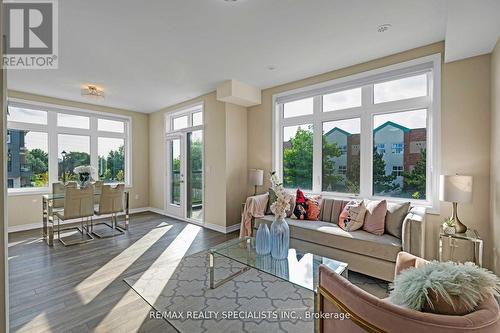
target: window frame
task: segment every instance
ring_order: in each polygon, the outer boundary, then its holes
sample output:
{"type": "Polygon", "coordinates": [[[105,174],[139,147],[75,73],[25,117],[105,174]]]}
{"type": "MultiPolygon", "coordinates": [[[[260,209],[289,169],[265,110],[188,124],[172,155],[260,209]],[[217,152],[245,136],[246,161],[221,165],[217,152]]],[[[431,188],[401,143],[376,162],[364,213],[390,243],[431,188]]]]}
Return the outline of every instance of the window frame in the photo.
{"type": "Polygon", "coordinates": [[[441,52],[423,57],[309,86],[279,93],[272,96],[272,166],[283,180],[283,128],[287,126],[295,126],[303,124],[312,123],[314,132],[313,147],[313,190],[304,192],[316,193],[328,198],[349,198],[386,199],[396,202],[412,202],[413,205],[426,207],[428,212],[437,213],[439,209],[438,189],[439,183],[440,157],[441,87],[441,65],[442,57],[441,52]],[[427,169],[426,200],[418,200],[408,198],[386,197],[377,196],[372,194],[373,162],[373,132],[374,116],[382,114],[388,114],[421,109],[427,109],[426,139],[427,147],[427,169]],[[361,118],[360,145],[360,194],[321,191],[322,173],[322,129],[323,122],[342,120],[356,118],[361,118]],[[428,79],[427,83],[428,95],[424,96],[374,104],[374,84],[417,75],[427,73],[428,79]],[[362,103],[360,107],[324,112],[322,107],[323,95],[344,90],[353,89],[360,86],[362,90],[362,103]],[[283,105],[288,102],[309,97],[314,97],[314,106],[313,115],[283,118],[283,105]]]}
{"type": "Polygon", "coordinates": [[[128,116],[64,106],[13,98],[8,98],[8,106],[23,108],[33,109],[47,112],[47,124],[38,124],[19,122],[7,121],[7,129],[28,130],[47,133],[48,137],[49,181],[49,187],[31,188],[8,188],[8,195],[12,196],[19,195],[25,195],[50,192],[52,183],[58,182],[58,135],[62,134],[90,136],[90,164],[98,170],[98,137],[111,138],[119,138],[124,139],[124,144],[125,158],[124,165],[125,179],[124,183],[127,188],[133,187],[132,166],[132,151],[131,147],[132,139],[132,118],[128,116]],[[58,126],[57,121],[57,116],[59,113],[90,117],[90,128],[86,129],[58,126]],[[98,119],[107,119],[116,121],[120,121],[124,123],[124,132],[122,133],[103,131],[98,131],[98,119]]]}

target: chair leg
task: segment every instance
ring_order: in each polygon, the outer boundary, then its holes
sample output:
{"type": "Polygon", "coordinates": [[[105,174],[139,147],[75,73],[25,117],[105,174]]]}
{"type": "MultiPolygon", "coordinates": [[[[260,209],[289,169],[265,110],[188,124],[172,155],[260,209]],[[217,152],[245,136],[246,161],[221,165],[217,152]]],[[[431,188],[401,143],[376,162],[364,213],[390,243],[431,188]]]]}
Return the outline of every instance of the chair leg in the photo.
{"type": "Polygon", "coordinates": [[[92,234],[100,238],[109,238],[117,236],[124,234],[124,231],[119,228],[117,228],[117,224],[116,213],[112,213],[111,216],[111,224],[106,223],[102,223],[107,226],[111,229],[111,234],[105,235],[104,234],[92,231],[92,234]]]}
{"type": "Polygon", "coordinates": [[[60,220],[58,217],[58,238],[59,240],[65,247],[75,245],[86,243],[90,241],[94,240],[94,238],[88,231],[88,217],[86,217],[87,223],[87,229],[85,228],[84,223],[84,218],[81,218],[80,225],[81,229],[78,227],[73,227],[66,230],[75,229],[81,233],[81,240],[77,241],[72,241],[68,242],[64,241],[64,238],[60,236],[60,220]],[[90,237],[86,239],[85,240],[86,236],[90,237]]]}

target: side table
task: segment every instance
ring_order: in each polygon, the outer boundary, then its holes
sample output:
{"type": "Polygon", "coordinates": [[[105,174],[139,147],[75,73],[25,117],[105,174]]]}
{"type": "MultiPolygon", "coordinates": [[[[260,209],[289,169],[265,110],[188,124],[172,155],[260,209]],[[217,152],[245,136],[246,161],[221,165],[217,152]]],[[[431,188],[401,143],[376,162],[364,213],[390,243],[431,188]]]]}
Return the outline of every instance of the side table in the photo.
{"type": "Polygon", "coordinates": [[[439,236],[439,261],[450,261],[463,262],[472,261],[482,268],[483,245],[483,241],[476,230],[468,229],[465,233],[445,234],[441,228],[439,236]]]}

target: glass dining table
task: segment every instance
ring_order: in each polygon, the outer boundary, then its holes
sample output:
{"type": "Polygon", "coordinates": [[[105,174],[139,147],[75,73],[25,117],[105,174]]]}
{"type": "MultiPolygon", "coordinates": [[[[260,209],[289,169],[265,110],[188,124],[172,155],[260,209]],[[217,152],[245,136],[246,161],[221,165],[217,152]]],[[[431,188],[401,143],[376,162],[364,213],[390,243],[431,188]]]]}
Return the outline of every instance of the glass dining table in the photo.
{"type": "MultiPolygon", "coordinates": [[[[54,234],[54,214],[56,209],[54,207],[54,201],[59,200],[64,201],[65,193],[59,193],[55,194],[53,193],[42,195],[43,237],[48,246],[53,246],[54,234]]],[[[124,223],[122,224],[117,223],[118,227],[124,230],[128,230],[129,222],[129,191],[124,191],[124,223]]],[[[100,191],[96,191],[94,194],[95,197],[99,197],[101,195],[100,191]]]]}

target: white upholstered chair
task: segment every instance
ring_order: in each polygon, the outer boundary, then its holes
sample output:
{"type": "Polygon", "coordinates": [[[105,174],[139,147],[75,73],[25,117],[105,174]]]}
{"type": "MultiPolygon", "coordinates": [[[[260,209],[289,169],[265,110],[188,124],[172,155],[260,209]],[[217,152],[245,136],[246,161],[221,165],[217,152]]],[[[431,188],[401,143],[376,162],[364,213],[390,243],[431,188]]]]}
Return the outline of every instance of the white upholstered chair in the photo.
{"type": "Polygon", "coordinates": [[[102,232],[94,231],[94,226],[92,225],[92,230],[93,234],[100,238],[113,237],[125,233],[117,225],[117,214],[124,211],[124,184],[119,184],[114,187],[110,185],[102,185],[101,196],[100,194],[99,203],[97,208],[94,213],[99,216],[107,214],[111,214],[111,224],[103,223],[105,225],[111,228],[111,233],[107,234],[103,234],[102,232]]]}

